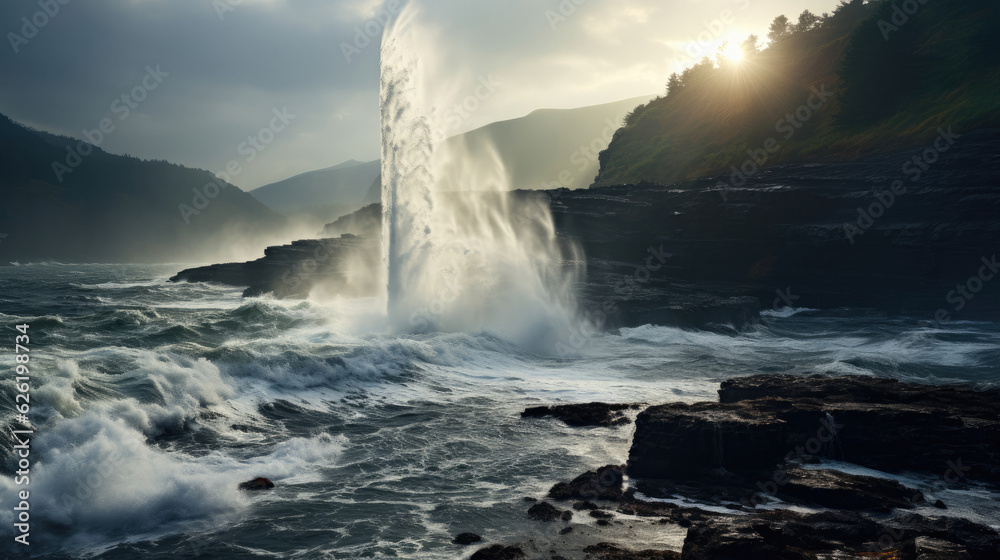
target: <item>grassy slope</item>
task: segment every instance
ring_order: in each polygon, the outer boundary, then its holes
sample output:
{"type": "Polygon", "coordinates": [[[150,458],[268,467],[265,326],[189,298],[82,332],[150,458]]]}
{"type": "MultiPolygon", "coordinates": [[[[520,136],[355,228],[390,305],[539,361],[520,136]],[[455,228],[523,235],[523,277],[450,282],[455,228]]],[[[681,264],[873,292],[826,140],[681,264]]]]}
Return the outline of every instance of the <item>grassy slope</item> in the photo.
{"type": "Polygon", "coordinates": [[[764,166],[782,162],[843,160],[928,143],[937,133],[937,127],[951,127],[957,132],[1000,125],[1000,53],[993,30],[1000,29],[1000,8],[994,0],[931,0],[885,41],[878,20],[891,21],[893,4],[887,1],[846,6],[815,29],[792,35],[739,65],[718,67],[690,77],[683,88],[650,103],[617,133],[609,149],[601,154],[601,170],[595,184],[618,184],[645,181],[668,183],[692,178],[726,174],[746,160],[748,149],[759,149],[769,137],[780,141],[781,149],[769,158],[764,166]],[[835,97],[788,140],[774,128],[779,119],[809,99],[810,88],[823,86],[835,92],[835,97]]]}

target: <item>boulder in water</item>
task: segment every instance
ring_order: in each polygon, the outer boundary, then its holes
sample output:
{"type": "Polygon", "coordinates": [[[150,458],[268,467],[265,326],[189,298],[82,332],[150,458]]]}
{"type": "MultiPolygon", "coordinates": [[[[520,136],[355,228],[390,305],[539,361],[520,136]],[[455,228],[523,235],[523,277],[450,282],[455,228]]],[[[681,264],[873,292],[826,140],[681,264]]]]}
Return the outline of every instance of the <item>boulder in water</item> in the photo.
{"type": "Polygon", "coordinates": [[[268,490],[275,487],[274,483],[268,479],[263,477],[259,477],[239,484],[238,488],[242,490],[254,491],[257,490],[268,490]]]}
{"type": "Polygon", "coordinates": [[[611,404],[599,402],[572,404],[532,407],[525,409],[520,415],[525,418],[551,416],[559,419],[570,426],[576,427],[599,426],[615,426],[629,423],[630,419],[625,414],[626,410],[639,408],[638,404],[611,404]]]}
{"type": "Polygon", "coordinates": [[[527,513],[529,518],[540,521],[555,521],[561,518],[564,512],[555,507],[551,504],[543,501],[532,506],[529,509],[527,513]]]}
{"type": "Polygon", "coordinates": [[[624,465],[607,465],[583,474],[568,482],[560,482],[553,486],[549,492],[548,497],[558,500],[578,499],[585,500],[601,499],[615,501],[621,499],[623,490],[623,481],[624,465]]]}
{"type": "Polygon", "coordinates": [[[453,539],[453,543],[463,545],[469,545],[478,542],[482,541],[482,537],[476,534],[467,532],[465,533],[460,533],[453,539]]]}

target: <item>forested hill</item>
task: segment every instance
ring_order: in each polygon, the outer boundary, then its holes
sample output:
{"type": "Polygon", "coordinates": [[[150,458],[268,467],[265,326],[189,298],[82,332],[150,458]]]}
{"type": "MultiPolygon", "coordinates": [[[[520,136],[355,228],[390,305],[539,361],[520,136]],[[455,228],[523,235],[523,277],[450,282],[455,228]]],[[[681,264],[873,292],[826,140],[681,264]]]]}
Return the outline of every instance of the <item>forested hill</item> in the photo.
{"type": "Polygon", "coordinates": [[[645,181],[663,184],[699,177],[722,176],[739,184],[741,167],[750,172],[777,163],[850,160],[854,158],[929,144],[944,129],[959,132],[1000,126],[1000,47],[996,30],[1000,28],[1000,3],[995,0],[880,0],[869,2],[857,0],[842,3],[832,14],[816,16],[806,11],[796,21],[780,16],[772,23],[768,46],[760,50],[756,36],[741,44],[742,58],[734,61],[720,54],[668,79],[667,94],[633,110],[600,157],[600,170],[594,185],[625,184],[645,181]]]}
{"type": "Polygon", "coordinates": [[[189,168],[163,161],[148,161],[125,155],[113,155],[79,140],[34,130],[0,115],[0,191],[4,197],[0,209],[0,263],[51,260],[67,262],[198,262],[206,260],[240,258],[280,239],[279,232],[287,226],[286,220],[238,188],[221,181],[207,171],[189,168]]]}

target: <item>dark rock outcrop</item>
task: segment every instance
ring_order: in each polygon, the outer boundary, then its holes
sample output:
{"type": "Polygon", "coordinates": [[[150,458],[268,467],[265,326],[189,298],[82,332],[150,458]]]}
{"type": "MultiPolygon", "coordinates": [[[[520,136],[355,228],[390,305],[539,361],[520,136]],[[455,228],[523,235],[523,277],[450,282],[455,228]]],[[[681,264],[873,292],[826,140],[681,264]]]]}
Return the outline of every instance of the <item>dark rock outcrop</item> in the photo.
{"type": "Polygon", "coordinates": [[[516,546],[507,546],[496,544],[481,549],[475,552],[470,558],[470,560],[519,560],[525,558],[525,554],[521,548],[516,546]]]}
{"type": "Polygon", "coordinates": [[[918,502],[922,502],[922,497],[918,491],[906,487],[894,481],[868,476],[853,475],[831,470],[790,467],[784,471],[784,480],[778,491],[779,497],[789,501],[797,501],[832,509],[845,510],[861,510],[877,512],[889,512],[896,508],[909,508],[918,502]]]}
{"type": "Polygon", "coordinates": [[[550,503],[543,501],[532,506],[526,511],[529,518],[539,521],[555,521],[561,519],[564,513],[568,513],[557,508],[550,503]]]}
{"type": "Polygon", "coordinates": [[[945,540],[926,537],[916,537],[914,544],[915,552],[917,556],[916,560],[972,560],[965,547],[945,540]]]}
{"type": "Polygon", "coordinates": [[[465,533],[461,533],[455,536],[452,542],[455,544],[466,545],[477,543],[482,541],[482,537],[476,534],[467,532],[465,533]]]}
{"type": "Polygon", "coordinates": [[[289,245],[266,248],[264,257],[254,261],[213,265],[183,270],[169,280],[173,282],[211,282],[246,288],[243,297],[254,297],[270,293],[280,298],[305,297],[315,288],[319,287],[341,295],[360,297],[374,295],[380,288],[380,263],[379,242],[369,239],[346,235],[340,238],[296,241],[289,245]]]}
{"type": "Polygon", "coordinates": [[[548,496],[553,499],[562,500],[576,499],[587,500],[601,499],[606,500],[619,500],[623,494],[623,465],[607,465],[594,471],[590,471],[579,476],[568,482],[561,482],[556,484],[550,489],[548,496]]]}
{"type": "Polygon", "coordinates": [[[657,550],[632,550],[608,543],[598,543],[598,544],[585,547],[583,550],[586,554],[588,560],[680,560],[682,556],[678,553],[673,551],[657,550]]]}
{"type": "Polygon", "coordinates": [[[259,477],[239,484],[238,487],[241,490],[246,490],[250,491],[274,489],[275,485],[273,482],[266,478],[262,477],[259,477]]]}
{"type": "Polygon", "coordinates": [[[372,238],[377,238],[381,237],[382,217],[382,207],[380,203],[372,203],[354,212],[340,217],[336,220],[326,225],[320,234],[324,237],[335,237],[346,233],[361,237],[372,238]]]}
{"type": "Polygon", "coordinates": [[[720,393],[726,402],[653,406],[639,414],[628,466],[630,476],[649,478],[701,477],[721,468],[735,473],[773,469],[787,458],[830,457],[889,472],[917,471],[955,478],[1000,482],[1000,422],[993,403],[1000,402],[1000,391],[981,391],[962,386],[936,388],[859,377],[795,379],[788,376],[738,378],[725,383],[720,393]],[[809,381],[821,388],[810,387],[809,381]]]}
{"type": "Polygon", "coordinates": [[[629,419],[623,414],[626,410],[639,408],[637,404],[611,404],[599,402],[572,404],[544,406],[526,408],[521,414],[522,418],[551,416],[563,421],[568,425],[576,427],[593,426],[614,426],[629,423],[629,419]]]}
{"type": "Polygon", "coordinates": [[[985,288],[975,295],[975,302],[956,312],[945,296],[991,260],[1000,246],[1000,223],[994,218],[1000,203],[997,145],[1000,130],[985,130],[964,135],[921,174],[917,184],[901,169],[921,151],[909,151],[844,163],[775,166],[751,178],[739,188],[730,188],[728,176],[667,185],[639,184],[593,188],[586,191],[548,191],[558,231],[579,241],[587,257],[588,277],[585,301],[589,310],[604,312],[609,326],[627,326],[658,318],[661,309],[673,305],[695,311],[699,297],[710,307],[738,297],[750,297],[763,309],[789,306],[821,309],[868,308],[934,320],[937,309],[946,309],[948,320],[982,318],[990,321],[1000,313],[1000,289],[985,288]],[[907,189],[886,207],[888,187],[899,179],[907,189]],[[860,219],[859,211],[875,219],[860,219]]]}
{"type": "MultiPolygon", "coordinates": [[[[775,558],[790,560],[814,560],[820,552],[827,558],[891,558],[905,560],[917,560],[916,546],[920,546],[923,554],[933,554],[932,550],[966,552],[969,558],[986,560],[994,558],[1000,544],[1000,534],[989,528],[963,520],[926,518],[919,516],[883,521],[855,512],[830,512],[803,514],[787,511],[771,511],[744,518],[716,518],[696,524],[689,530],[682,553],[683,560],[716,560],[724,558],[755,560],[769,560],[775,558]]],[[[950,559],[962,556],[942,556],[950,559]]]]}

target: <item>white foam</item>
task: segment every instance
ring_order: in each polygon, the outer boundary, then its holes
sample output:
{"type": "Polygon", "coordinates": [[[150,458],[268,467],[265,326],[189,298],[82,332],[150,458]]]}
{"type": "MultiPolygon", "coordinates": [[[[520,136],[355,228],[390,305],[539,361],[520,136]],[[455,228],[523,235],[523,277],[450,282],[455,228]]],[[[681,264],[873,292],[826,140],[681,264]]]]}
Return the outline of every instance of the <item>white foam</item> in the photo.
{"type": "MultiPolygon", "coordinates": [[[[31,489],[33,519],[67,527],[79,535],[89,535],[96,539],[149,531],[165,530],[170,523],[238,513],[250,503],[250,497],[237,489],[237,483],[260,476],[288,484],[317,480],[316,469],[331,466],[341,452],[347,440],[323,434],[310,438],[294,438],[277,445],[268,454],[237,459],[218,450],[200,458],[147,445],[145,435],[126,420],[109,418],[105,412],[90,411],[78,417],[61,421],[41,432],[33,443],[31,489]]],[[[9,477],[0,480],[0,491],[5,503],[11,503],[18,488],[9,477]]],[[[10,526],[11,511],[0,512],[5,526],[10,526]]]]}
{"type": "Polygon", "coordinates": [[[816,309],[808,308],[801,308],[787,307],[787,306],[779,309],[769,310],[764,310],[760,312],[760,315],[769,317],[786,318],[794,316],[800,313],[812,311],[817,311],[816,309]]]}

